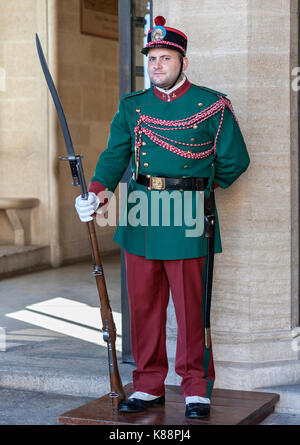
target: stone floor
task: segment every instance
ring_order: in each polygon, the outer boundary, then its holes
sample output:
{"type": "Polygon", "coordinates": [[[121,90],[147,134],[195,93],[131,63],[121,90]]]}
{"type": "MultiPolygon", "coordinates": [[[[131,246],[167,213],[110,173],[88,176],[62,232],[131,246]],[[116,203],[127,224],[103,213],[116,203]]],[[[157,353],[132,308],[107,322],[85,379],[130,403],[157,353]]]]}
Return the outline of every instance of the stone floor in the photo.
{"type": "Polygon", "coordinates": [[[30,391],[19,390],[8,388],[0,388],[0,425],[57,425],[57,417],[61,414],[91,401],[91,398],[83,397],[77,397],[58,394],[30,391]]]}
{"type": "MultiPolygon", "coordinates": [[[[102,365],[107,359],[107,349],[100,330],[101,323],[97,290],[90,263],[81,263],[56,269],[47,270],[3,280],[0,283],[0,325],[3,339],[0,343],[4,343],[5,352],[0,352],[0,386],[8,388],[53,392],[76,396],[98,397],[109,391],[109,384],[106,367],[102,365]]],[[[117,329],[117,355],[121,359],[121,333],[119,256],[103,257],[103,263],[111,305],[117,329]]],[[[127,384],[131,379],[132,365],[120,363],[120,370],[127,384]]]]}
{"type": "Polygon", "coordinates": [[[300,415],[298,414],[284,413],[279,413],[275,412],[267,418],[262,422],[261,421],[261,425],[300,425],[300,415]]]}
{"type": "MultiPolygon", "coordinates": [[[[55,425],[57,417],[64,412],[82,405],[94,398],[100,397],[109,391],[109,382],[106,366],[107,355],[106,346],[101,340],[99,302],[90,263],[81,263],[56,269],[45,270],[0,281],[0,424],[21,425],[55,425]]],[[[121,358],[120,274],[119,255],[104,257],[103,262],[111,304],[117,328],[117,357],[121,358]]],[[[300,424],[300,416],[292,413],[282,414],[276,412],[261,423],[267,425],[291,425],[300,424]]],[[[119,367],[124,385],[131,381],[132,365],[123,363],[119,359],[119,367]]]]}

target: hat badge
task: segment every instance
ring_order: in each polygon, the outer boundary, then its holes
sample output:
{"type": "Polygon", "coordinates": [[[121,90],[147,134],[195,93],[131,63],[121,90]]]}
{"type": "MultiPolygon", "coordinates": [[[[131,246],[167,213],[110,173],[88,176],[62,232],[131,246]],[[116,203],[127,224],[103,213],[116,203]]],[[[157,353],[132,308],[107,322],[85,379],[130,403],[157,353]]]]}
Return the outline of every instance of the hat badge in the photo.
{"type": "Polygon", "coordinates": [[[160,16],[157,16],[155,19],[155,25],[156,25],[153,29],[152,33],[151,34],[151,41],[159,41],[164,39],[166,35],[166,30],[164,27],[166,21],[164,17],[160,16]]]}

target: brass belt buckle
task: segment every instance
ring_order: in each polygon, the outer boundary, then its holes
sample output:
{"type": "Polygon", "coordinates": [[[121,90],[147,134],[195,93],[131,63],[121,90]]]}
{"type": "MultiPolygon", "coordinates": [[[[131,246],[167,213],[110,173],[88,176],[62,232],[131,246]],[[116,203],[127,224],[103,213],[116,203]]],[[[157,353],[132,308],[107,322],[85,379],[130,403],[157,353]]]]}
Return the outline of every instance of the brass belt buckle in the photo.
{"type": "Polygon", "coordinates": [[[159,177],[151,177],[150,180],[150,185],[151,189],[158,190],[165,190],[165,178],[159,177]]]}

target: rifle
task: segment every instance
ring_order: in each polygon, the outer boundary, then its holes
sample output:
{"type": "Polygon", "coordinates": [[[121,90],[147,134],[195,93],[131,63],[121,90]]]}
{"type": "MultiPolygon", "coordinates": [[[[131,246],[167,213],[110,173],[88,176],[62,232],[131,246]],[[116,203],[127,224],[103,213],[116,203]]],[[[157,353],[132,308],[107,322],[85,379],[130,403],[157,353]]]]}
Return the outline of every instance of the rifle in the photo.
{"type": "MultiPolygon", "coordinates": [[[[95,277],[100,301],[100,310],[102,322],[103,339],[107,344],[110,384],[111,390],[110,395],[112,402],[112,410],[117,411],[120,403],[125,399],[125,395],[120,376],[118,366],[115,346],[116,338],[116,330],[110,305],[107,290],[101,258],[93,220],[86,223],[87,225],[91,247],[93,263],[93,273],[95,277]]],[[[83,199],[88,199],[88,193],[86,185],[82,163],[82,155],[75,155],[72,141],[63,108],[44,56],[40,41],[36,33],[36,45],[42,69],[58,114],[67,150],[68,157],[64,158],[60,157],[59,160],[69,161],[74,186],[81,186],[81,195],[83,199]]]]}

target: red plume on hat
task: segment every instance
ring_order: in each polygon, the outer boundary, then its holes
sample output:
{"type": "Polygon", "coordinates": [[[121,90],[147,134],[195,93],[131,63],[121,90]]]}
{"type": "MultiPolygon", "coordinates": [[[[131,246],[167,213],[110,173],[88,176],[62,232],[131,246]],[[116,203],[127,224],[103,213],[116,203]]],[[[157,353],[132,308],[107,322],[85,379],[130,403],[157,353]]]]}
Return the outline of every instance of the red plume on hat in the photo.
{"type": "Polygon", "coordinates": [[[164,26],[166,22],[166,19],[162,16],[157,16],[155,19],[155,25],[158,26],[164,26]]]}
{"type": "Polygon", "coordinates": [[[187,46],[187,37],[184,33],[177,29],[168,27],[165,26],[166,21],[165,17],[161,16],[156,16],[154,20],[155,27],[149,30],[147,37],[147,45],[140,51],[147,56],[149,49],[154,48],[164,47],[177,50],[184,56],[186,52],[187,46]]]}

